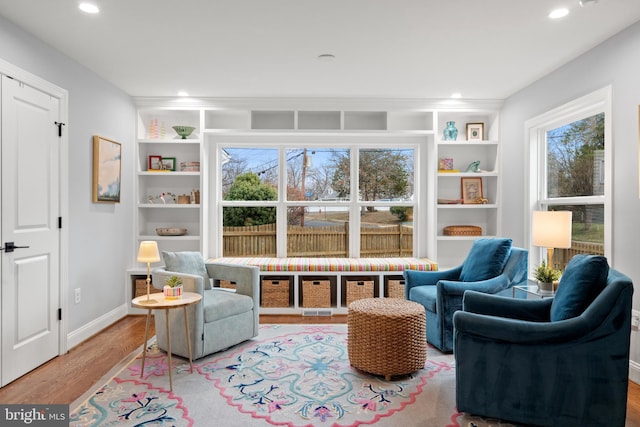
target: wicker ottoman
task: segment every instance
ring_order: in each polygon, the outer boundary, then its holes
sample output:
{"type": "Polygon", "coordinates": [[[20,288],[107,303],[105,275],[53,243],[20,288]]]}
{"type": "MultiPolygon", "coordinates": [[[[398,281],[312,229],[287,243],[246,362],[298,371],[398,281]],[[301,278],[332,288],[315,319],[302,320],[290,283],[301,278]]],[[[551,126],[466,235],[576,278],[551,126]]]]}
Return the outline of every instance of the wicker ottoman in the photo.
{"type": "Polygon", "coordinates": [[[394,375],[402,375],[414,372],[423,368],[426,360],[426,324],[424,307],[418,303],[394,298],[368,298],[354,301],[348,307],[348,353],[350,362],[352,366],[363,371],[378,375],[383,375],[387,381],[394,375]]]}

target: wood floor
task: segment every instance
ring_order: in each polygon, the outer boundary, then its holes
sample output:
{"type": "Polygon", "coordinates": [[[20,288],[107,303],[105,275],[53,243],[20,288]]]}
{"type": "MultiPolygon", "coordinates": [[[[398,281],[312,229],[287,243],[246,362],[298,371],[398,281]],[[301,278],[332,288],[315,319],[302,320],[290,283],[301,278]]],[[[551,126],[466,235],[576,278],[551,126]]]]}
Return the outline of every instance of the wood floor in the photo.
{"type": "MultiPolygon", "coordinates": [[[[144,343],[145,316],[128,316],[71,350],[67,354],[60,356],[0,389],[0,403],[5,404],[19,403],[40,404],[70,404],[89,389],[114,366],[144,343]]],[[[262,315],[260,323],[346,323],[346,315],[336,315],[329,317],[278,315],[262,315]]],[[[627,406],[627,416],[626,427],[640,427],[640,385],[630,382],[627,406]]],[[[152,322],[150,336],[155,333],[152,322]]]]}

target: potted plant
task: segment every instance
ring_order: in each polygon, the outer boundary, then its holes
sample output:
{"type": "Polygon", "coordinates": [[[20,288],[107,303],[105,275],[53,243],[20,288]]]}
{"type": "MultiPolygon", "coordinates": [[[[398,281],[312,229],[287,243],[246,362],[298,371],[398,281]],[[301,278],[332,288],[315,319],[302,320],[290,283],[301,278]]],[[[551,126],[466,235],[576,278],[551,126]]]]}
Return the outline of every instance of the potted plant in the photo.
{"type": "Polygon", "coordinates": [[[163,292],[166,299],[178,299],[182,297],[183,290],[182,281],[180,277],[174,275],[165,280],[165,285],[163,288],[163,292]]]}
{"type": "Polygon", "coordinates": [[[538,283],[538,286],[541,291],[554,292],[554,282],[558,281],[561,275],[561,271],[547,266],[546,262],[542,260],[542,263],[535,269],[534,276],[538,283]]]}

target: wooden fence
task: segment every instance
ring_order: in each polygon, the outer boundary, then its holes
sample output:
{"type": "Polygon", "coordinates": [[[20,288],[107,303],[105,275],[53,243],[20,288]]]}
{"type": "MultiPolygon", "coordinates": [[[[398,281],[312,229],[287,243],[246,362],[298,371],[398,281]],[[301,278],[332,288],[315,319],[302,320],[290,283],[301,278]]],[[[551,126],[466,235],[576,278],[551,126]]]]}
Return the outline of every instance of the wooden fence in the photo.
{"type": "Polygon", "coordinates": [[[555,249],[553,259],[554,268],[564,270],[567,264],[574,255],[583,254],[604,255],[604,243],[596,243],[572,241],[572,247],[568,249],[555,249]]]}
{"type": "MultiPolygon", "coordinates": [[[[349,223],[343,225],[320,227],[311,227],[287,226],[287,257],[349,257],[349,223]]],[[[277,236],[275,223],[260,226],[240,227],[223,227],[223,254],[227,257],[257,256],[276,257],[276,246],[277,236]]],[[[413,256],[413,228],[400,225],[391,225],[382,227],[361,227],[360,257],[398,257],[413,256]]]]}

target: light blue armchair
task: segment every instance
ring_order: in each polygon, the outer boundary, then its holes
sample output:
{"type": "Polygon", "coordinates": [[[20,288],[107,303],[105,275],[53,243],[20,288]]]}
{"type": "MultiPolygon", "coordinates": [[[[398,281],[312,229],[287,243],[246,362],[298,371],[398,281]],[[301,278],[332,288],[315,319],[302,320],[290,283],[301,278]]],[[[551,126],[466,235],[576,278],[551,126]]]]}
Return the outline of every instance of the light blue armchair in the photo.
{"type": "Polygon", "coordinates": [[[459,411],[480,416],[537,426],[592,426],[621,427],[625,425],[628,382],[631,317],[633,286],[630,278],[608,266],[604,257],[577,255],[568,264],[555,297],[539,300],[522,300],[470,292],[464,295],[463,310],[454,314],[456,373],[456,403],[459,411]]]}
{"type": "Polygon", "coordinates": [[[512,247],[512,239],[494,238],[484,238],[475,240],[469,253],[463,264],[450,270],[428,272],[409,270],[404,271],[405,285],[405,298],[420,303],[425,307],[427,326],[427,342],[446,353],[453,352],[453,324],[452,319],[454,312],[461,309],[463,295],[466,290],[474,290],[491,294],[500,293],[511,293],[513,286],[525,283],[527,279],[528,251],[520,248],[512,247]]]}
{"type": "MultiPolygon", "coordinates": [[[[257,336],[259,328],[259,267],[234,265],[221,263],[205,263],[200,252],[163,252],[165,267],[154,269],[152,273],[154,287],[161,289],[168,278],[174,275],[183,279],[184,292],[193,292],[201,294],[203,298],[201,302],[187,308],[193,359],[197,359],[224,349],[257,336]],[[228,280],[236,283],[236,291],[213,287],[212,280],[228,280]]],[[[184,320],[182,310],[169,310],[172,353],[184,357],[189,357],[186,337],[184,331],[184,320]]],[[[166,351],[167,341],[164,315],[160,316],[155,316],[157,342],[159,347],[166,351]]]]}

